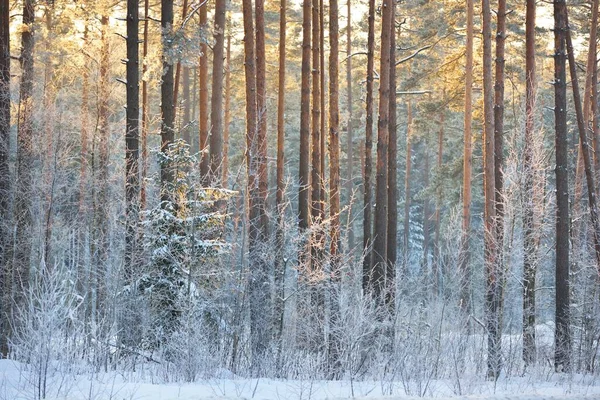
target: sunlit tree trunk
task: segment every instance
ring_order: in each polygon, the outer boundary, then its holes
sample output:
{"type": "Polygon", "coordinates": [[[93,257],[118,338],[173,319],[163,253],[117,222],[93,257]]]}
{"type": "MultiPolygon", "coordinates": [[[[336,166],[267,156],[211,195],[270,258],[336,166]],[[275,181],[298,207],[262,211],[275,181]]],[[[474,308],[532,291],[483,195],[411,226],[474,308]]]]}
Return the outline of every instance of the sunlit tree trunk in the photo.
{"type": "Polygon", "coordinates": [[[352,57],[349,56],[352,54],[352,21],[351,16],[352,4],[352,0],[347,0],[347,9],[346,16],[347,20],[346,31],[346,52],[347,56],[346,65],[346,82],[347,104],[347,133],[346,152],[347,156],[346,175],[346,195],[349,207],[348,214],[348,247],[350,252],[354,253],[355,241],[355,236],[353,226],[353,215],[354,205],[350,203],[352,200],[354,185],[353,186],[354,163],[353,128],[353,106],[352,83],[352,57]]]}
{"type": "Polygon", "coordinates": [[[224,59],[225,26],[226,18],[226,0],[217,0],[215,3],[215,10],[214,33],[215,42],[213,48],[213,64],[211,110],[210,158],[210,166],[211,180],[214,185],[221,185],[223,157],[223,91],[224,59]]]}
{"type": "Polygon", "coordinates": [[[14,281],[12,287],[17,289],[12,294],[13,306],[23,307],[28,286],[30,273],[32,216],[31,211],[32,179],[34,159],[33,144],[33,101],[32,97],[34,72],[34,60],[33,56],[34,46],[34,2],[30,0],[25,0],[23,6],[23,27],[21,31],[21,46],[20,63],[21,69],[20,92],[18,111],[17,154],[17,174],[15,199],[14,222],[16,226],[16,239],[14,251],[13,277],[14,281]]]}
{"type": "Polygon", "coordinates": [[[98,129],[96,139],[98,156],[94,158],[94,170],[95,180],[94,187],[95,193],[93,199],[94,230],[91,253],[94,257],[93,268],[94,284],[92,290],[96,293],[95,302],[96,318],[103,318],[106,289],[105,280],[109,246],[108,230],[109,226],[109,210],[108,206],[109,190],[109,144],[110,136],[109,123],[110,73],[109,24],[108,10],[103,11],[107,13],[101,17],[101,46],[99,80],[98,111],[98,129]]]}
{"type": "MultiPolygon", "coordinates": [[[[259,111],[257,107],[259,94],[257,88],[257,61],[265,54],[258,45],[255,53],[255,36],[252,5],[252,0],[243,0],[244,46],[244,55],[246,86],[246,131],[248,188],[249,208],[249,227],[248,244],[249,248],[248,261],[251,276],[249,280],[250,328],[250,334],[251,368],[254,374],[260,374],[268,343],[269,332],[267,315],[269,310],[268,297],[270,292],[268,284],[267,265],[262,255],[267,235],[263,214],[265,214],[265,199],[261,186],[261,171],[267,169],[259,164],[266,162],[262,156],[262,147],[267,145],[261,142],[259,111]]],[[[261,4],[262,0],[258,0],[256,5],[257,23],[257,32],[263,30],[256,36],[264,35],[264,25],[261,26],[263,8],[261,4]]]]}
{"type": "Polygon", "coordinates": [[[461,242],[459,258],[459,268],[461,288],[460,293],[460,307],[464,311],[465,315],[469,315],[471,311],[470,294],[471,290],[470,255],[470,235],[471,201],[472,159],[472,100],[473,78],[473,44],[474,36],[473,29],[474,7],[473,0],[467,0],[467,23],[466,46],[465,83],[464,129],[463,148],[463,176],[462,199],[462,221],[461,242]]]}
{"type": "MultiPolygon", "coordinates": [[[[311,53],[311,0],[303,0],[303,17],[302,30],[303,34],[302,45],[301,78],[300,130],[299,179],[298,213],[299,217],[299,225],[300,233],[303,234],[309,226],[310,222],[310,125],[310,93],[311,53]]],[[[309,254],[305,246],[301,246],[299,259],[302,268],[308,268],[309,254]]]]}
{"type": "Polygon", "coordinates": [[[229,159],[228,155],[229,147],[229,135],[230,113],[231,91],[231,34],[228,34],[227,38],[226,55],[227,62],[225,74],[225,93],[224,116],[223,139],[223,155],[222,178],[222,187],[228,187],[229,165],[229,159]]]}
{"type": "MultiPolygon", "coordinates": [[[[338,0],[330,0],[329,15],[329,38],[330,42],[329,65],[329,138],[330,160],[330,186],[329,190],[331,227],[330,236],[331,277],[333,290],[330,294],[331,304],[330,310],[331,314],[331,325],[334,330],[339,329],[340,317],[339,312],[340,308],[338,295],[341,278],[340,241],[340,149],[339,126],[339,83],[338,58],[339,49],[338,0]]],[[[338,377],[341,373],[341,365],[338,340],[337,335],[330,335],[328,354],[330,370],[332,377],[338,377]]]]}
{"type": "Polygon", "coordinates": [[[566,5],[564,0],[554,0],[554,75],[555,102],[554,111],[555,120],[556,190],[556,202],[557,206],[556,223],[556,231],[555,308],[555,336],[554,340],[555,350],[554,364],[557,371],[570,371],[571,338],[570,325],[570,303],[569,254],[569,200],[568,167],[567,123],[566,112],[567,105],[566,96],[566,51],[565,47],[567,26],[566,19],[566,5]]]}

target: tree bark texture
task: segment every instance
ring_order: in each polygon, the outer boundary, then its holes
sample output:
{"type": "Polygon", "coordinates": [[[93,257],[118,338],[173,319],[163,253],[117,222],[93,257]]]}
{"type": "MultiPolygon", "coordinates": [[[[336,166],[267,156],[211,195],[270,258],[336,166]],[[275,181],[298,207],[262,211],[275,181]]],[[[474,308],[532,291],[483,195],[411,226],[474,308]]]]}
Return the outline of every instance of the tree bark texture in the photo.
{"type": "Polygon", "coordinates": [[[464,127],[463,160],[462,216],[462,224],[461,243],[459,259],[460,289],[460,305],[466,316],[469,315],[471,311],[470,295],[471,291],[470,254],[470,231],[471,209],[472,153],[472,100],[473,78],[473,50],[474,34],[473,29],[474,7],[473,0],[467,0],[467,24],[466,47],[465,86],[464,127]]]}
{"type": "Polygon", "coordinates": [[[388,188],[388,162],[389,128],[390,77],[391,29],[393,14],[393,4],[391,0],[384,0],[382,4],[382,18],[380,72],[378,131],[376,174],[376,194],[374,228],[373,263],[373,277],[375,285],[374,295],[380,299],[386,284],[385,277],[387,265],[387,248],[388,206],[387,200],[388,188]]]}
{"type": "Polygon", "coordinates": [[[231,93],[231,34],[228,34],[227,39],[226,55],[227,63],[225,73],[225,93],[224,116],[223,139],[223,154],[222,177],[222,187],[228,187],[229,165],[229,159],[228,155],[229,147],[229,128],[231,116],[230,115],[231,93]]]}
{"type": "Polygon", "coordinates": [[[482,0],[483,29],[483,93],[484,115],[483,150],[484,176],[484,254],[486,285],[486,299],[485,310],[488,339],[488,377],[496,378],[500,372],[501,365],[500,342],[500,333],[498,329],[498,313],[495,300],[496,288],[499,278],[496,273],[497,251],[498,244],[496,240],[495,215],[495,192],[494,127],[494,98],[492,68],[491,13],[489,0],[482,0]]]}
{"type": "Polygon", "coordinates": [[[127,283],[132,277],[132,268],[135,261],[138,247],[136,241],[139,204],[139,98],[139,0],[128,0],[127,5],[127,57],[126,76],[127,88],[126,133],[125,137],[126,151],[126,240],[125,263],[126,279],[127,283]]]}
{"type": "Polygon", "coordinates": [[[398,200],[397,177],[397,121],[396,98],[396,34],[395,11],[395,1],[391,1],[392,13],[392,20],[390,26],[390,75],[389,126],[388,167],[388,218],[387,241],[387,258],[386,285],[391,294],[387,301],[390,308],[394,305],[393,287],[395,280],[395,275],[397,256],[397,237],[398,211],[397,206],[398,200]]]}
{"type": "MultiPolygon", "coordinates": [[[[310,136],[310,126],[311,122],[310,117],[310,91],[311,55],[311,0],[303,0],[303,17],[302,30],[303,34],[302,45],[301,76],[300,133],[299,178],[299,187],[298,206],[299,226],[301,235],[306,231],[310,224],[310,136]]],[[[308,268],[309,257],[305,248],[301,248],[299,258],[303,268],[308,268]]]]}
{"type": "MultiPolygon", "coordinates": [[[[165,152],[170,144],[174,142],[174,90],[173,67],[171,61],[167,58],[170,48],[170,37],[172,33],[173,17],[173,0],[161,0],[161,25],[163,32],[163,76],[161,86],[161,151],[165,152]]],[[[174,177],[172,171],[166,166],[161,167],[161,201],[170,201],[171,197],[167,189],[169,183],[173,182],[174,177]]]]}
{"type": "Polygon", "coordinates": [[[569,237],[569,200],[567,127],[566,108],[567,104],[566,97],[566,51],[565,47],[567,26],[566,17],[566,5],[564,0],[554,0],[554,74],[555,105],[554,112],[555,119],[556,193],[557,212],[556,216],[555,299],[555,353],[554,362],[556,371],[570,371],[571,338],[570,323],[569,237]]]}
{"type": "Polygon", "coordinates": [[[371,267],[372,258],[373,234],[373,210],[372,187],[372,152],[373,130],[373,102],[374,60],[375,0],[369,0],[368,21],[367,58],[366,99],[366,116],[364,158],[364,172],[363,177],[364,199],[363,222],[363,292],[366,294],[374,290],[374,280],[373,271],[371,267]]]}
{"type": "Polygon", "coordinates": [[[213,66],[211,108],[210,159],[210,166],[211,180],[213,185],[220,185],[222,181],[223,145],[223,88],[224,66],[224,53],[226,13],[227,0],[216,0],[215,5],[214,38],[215,40],[213,48],[213,66]]]}
{"type": "MultiPolygon", "coordinates": [[[[210,183],[209,175],[210,165],[209,147],[208,138],[209,131],[208,90],[208,47],[206,41],[201,40],[200,45],[200,49],[201,53],[199,63],[199,139],[200,161],[200,166],[201,184],[207,187],[210,183]]],[[[207,1],[200,6],[199,15],[201,28],[207,33],[207,1]]]]}
{"type": "Polygon", "coordinates": [[[322,74],[320,60],[321,51],[320,42],[320,0],[312,0],[312,117],[312,128],[311,132],[312,140],[312,159],[311,182],[312,202],[311,207],[312,223],[317,226],[310,241],[313,273],[319,274],[320,272],[324,235],[322,229],[317,228],[324,221],[324,205],[321,201],[321,190],[323,190],[323,172],[321,169],[321,159],[324,155],[321,152],[321,135],[325,135],[321,130],[321,120],[322,116],[321,111],[321,84],[320,79],[322,74]]]}
{"type": "Polygon", "coordinates": [[[538,225],[536,219],[536,207],[534,187],[536,183],[536,168],[534,160],[534,135],[535,123],[534,118],[536,83],[535,48],[535,27],[536,7],[535,0],[527,0],[526,11],[526,95],[524,153],[523,160],[524,172],[523,235],[524,245],[523,274],[523,359],[527,366],[532,365],[535,360],[536,354],[535,329],[536,314],[535,309],[535,287],[537,267],[537,233],[538,225]]]}

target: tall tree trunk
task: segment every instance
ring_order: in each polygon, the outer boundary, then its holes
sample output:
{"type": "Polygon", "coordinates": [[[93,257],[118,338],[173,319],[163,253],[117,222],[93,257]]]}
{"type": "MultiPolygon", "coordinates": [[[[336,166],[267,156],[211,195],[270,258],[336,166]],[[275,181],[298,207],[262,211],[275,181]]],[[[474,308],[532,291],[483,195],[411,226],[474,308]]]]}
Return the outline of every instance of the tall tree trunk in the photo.
{"type": "Polygon", "coordinates": [[[0,221],[0,267],[0,359],[8,357],[8,344],[10,296],[9,283],[10,272],[8,264],[5,260],[7,247],[9,243],[10,231],[8,223],[10,184],[9,165],[10,131],[10,57],[9,0],[0,0],[0,7],[0,221]]]}
{"type": "Polygon", "coordinates": [[[267,145],[267,102],[266,79],[266,62],[265,39],[264,0],[256,0],[255,6],[256,22],[256,84],[257,98],[258,148],[258,164],[259,192],[261,208],[260,225],[261,232],[265,240],[268,236],[268,216],[266,206],[268,191],[267,145]]]}
{"type": "Polygon", "coordinates": [[[373,102],[374,60],[375,0],[369,0],[368,21],[367,58],[366,99],[366,117],[364,159],[364,175],[363,179],[364,195],[363,228],[363,293],[366,294],[374,290],[373,283],[373,272],[371,267],[373,238],[372,223],[373,200],[372,199],[372,151],[373,129],[373,102]]]}
{"type": "Polygon", "coordinates": [[[148,62],[147,58],[148,52],[148,43],[149,39],[148,35],[149,21],[149,0],[144,0],[144,12],[143,35],[142,66],[142,105],[141,150],[142,166],[140,180],[141,185],[140,190],[140,210],[146,210],[146,178],[148,175],[148,148],[147,144],[149,119],[148,114],[148,85],[146,75],[148,68],[148,62]]]}
{"type": "Polygon", "coordinates": [[[387,299],[388,306],[391,310],[395,303],[394,289],[397,254],[397,231],[398,215],[397,204],[398,200],[397,181],[397,127],[396,92],[396,42],[395,1],[391,1],[392,13],[390,28],[390,74],[389,129],[388,166],[388,217],[387,240],[387,257],[386,286],[389,291],[389,295],[387,299]]]}
{"type": "Polygon", "coordinates": [[[321,104],[320,107],[321,113],[320,124],[321,122],[320,133],[320,144],[321,164],[320,169],[322,178],[321,181],[320,196],[323,218],[324,218],[326,210],[326,188],[325,175],[326,167],[325,163],[326,157],[326,140],[327,136],[326,123],[327,119],[326,100],[326,91],[325,60],[325,22],[324,18],[325,12],[324,0],[319,0],[319,46],[320,50],[319,55],[319,65],[321,73],[319,77],[321,97],[320,95],[321,104]]]}
{"type": "MultiPolygon", "coordinates": [[[[173,16],[173,0],[161,0],[161,25],[164,37],[162,41],[163,45],[163,74],[161,86],[161,151],[166,152],[168,147],[174,140],[174,89],[173,66],[166,56],[170,50],[170,38],[172,34],[173,16]]],[[[173,182],[174,176],[172,170],[167,166],[161,166],[161,201],[169,201],[172,199],[171,195],[167,190],[169,183],[173,182]]]]}
{"type": "MultiPolygon", "coordinates": [[[[259,45],[255,54],[255,43],[252,4],[251,0],[243,0],[244,43],[246,90],[246,123],[248,191],[249,201],[249,251],[248,260],[251,273],[249,287],[250,317],[251,367],[254,374],[260,374],[265,353],[268,347],[267,341],[269,330],[264,328],[268,325],[265,309],[269,309],[267,299],[269,292],[267,269],[266,263],[261,255],[264,251],[263,245],[267,237],[263,214],[265,214],[265,200],[261,185],[261,173],[265,167],[259,164],[266,162],[263,158],[261,149],[265,144],[261,143],[260,118],[257,105],[259,94],[257,78],[258,74],[257,61],[265,55],[259,45]]],[[[262,0],[258,0],[256,4],[257,24],[257,38],[264,33],[264,25],[260,26],[263,17],[262,12],[262,0]]]]}
{"type": "Polygon", "coordinates": [[[226,57],[227,61],[225,76],[225,95],[224,116],[223,139],[223,150],[222,181],[221,185],[224,187],[228,187],[229,161],[228,155],[229,147],[229,131],[230,117],[231,85],[231,34],[229,33],[227,37],[226,57]]]}
{"type": "Polygon", "coordinates": [[[284,202],[285,180],[284,170],[285,162],[285,154],[284,150],[285,140],[285,89],[286,43],[286,30],[287,26],[286,11],[286,0],[280,0],[279,29],[279,61],[278,84],[277,129],[277,166],[276,207],[277,219],[275,243],[276,243],[275,274],[274,282],[275,286],[275,296],[273,322],[277,351],[276,368],[279,370],[281,366],[283,323],[285,307],[284,299],[285,291],[285,270],[286,266],[284,261],[285,253],[285,233],[284,218],[285,206],[284,202]]]}
{"type": "MultiPolygon", "coordinates": [[[[178,101],[178,97],[181,74],[182,68],[181,63],[182,62],[178,61],[175,68],[174,89],[173,101],[175,109],[177,111],[178,101]]],[[[188,8],[188,0],[183,0],[182,9],[182,19],[181,17],[182,23],[186,19],[188,8]]]]}
{"type": "Polygon", "coordinates": [[[499,0],[497,14],[495,73],[493,116],[493,139],[494,197],[493,201],[495,217],[492,223],[494,228],[493,238],[495,242],[494,249],[493,264],[489,266],[487,294],[489,312],[488,326],[490,330],[488,339],[489,353],[492,362],[488,364],[488,376],[498,378],[501,368],[501,347],[502,325],[503,292],[504,282],[503,249],[504,227],[503,221],[504,211],[503,186],[503,159],[504,95],[504,52],[506,32],[506,0],[499,0]]]}
{"type": "Polygon", "coordinates": [[[94,161],[96,179],[95,186],[96,193],[93,206],[94,220],[93,254],[96,256],[93,264],[95,278],[94,289],[96,293],[95,301],[96,313],[95,317],[102,319],[104,311],[104,301],[106,294],[105,280],[108,256],[109,242],[108,238],[109,220],[109,147],[110,132],[109,127],[109,104],[110,90],[109,86],[110,66],[109,60],[110,50],[108,34],[109,24],[108,10],[103,10],[106,14],[101,17],[101,48],[100,61],[98,107],[98,122],[99,128],[97,133],[98,153],[97,163],[94,161]]]}
{"type": "Polygon", "coordinates": [[[352,54],[352,28],[351,9],[352,0],[347,0],[347,10],[346,15],[347,19],[346,34],[346,52],[347,56],[346,65],[346,82],[347,104],[347,133],[346,152],[347,156],[346,175],[346,194],[349,208],[348,213],[348,247],[351,254],[354,254],[355,241],[353,212],[354,208],[352,201],[354,185],[353,186],[354,163],[353,130],[353,106],[352,83],[352,57],[349,56],[352,54]]]}
{"type": "MultiPolygon", "coordinates": [[[[321,192],[323,185],[323,172],[321,169],[321,159],[324,155],[321,154],[321,135],[325,135],[321,130],[321,84],[320,80],[322,72],[320,68],[320,0],[312,0],[312,133],[312,167],[311,180],[312,198],[311,211],[313,224],[320,225],[324,219],[324,206],[321,202],[321,192]]],[[[317,228],[315,231],[310,243],[311,249],[313,273],[320,273],[320,262],[322,258],[322,242],[324,239],[322,229],[317,228]]]]}
{"type": "Polygon", "coordinates": [[[412,109],[412,104],[411,100],[408,100],[407,107],[407,126],[405,172],[405,198],[404,211],[403,234],[403,264],[402,266],[404,275],[408,273],[408,266],[410,255],[410,217],[411,195],[411,189],[412,159],[413,114],[412,109]]]}
{"type": "MultiPolygon", "coordinates": [[[[329,138],[330,160],[330,186],[329,190],[331,229],[330,236],[331,276],[333,289],[330,295],[331,303],[331,328],[336,333],[340,328],[339,301],[339,286],[341,279],[340,268],[341,264],[340,255],[340,151],[339,124],[339,75],[338,66],[339,49],[338,0],[330,0],[329,9],[329,38],[330,42],[329,65],[329,138]]],[[[341,366],[338,337],[334,334],[329,334],[329,364],[333,377],[339,377],[341,373],[341,366]]]]}
{"type": "Polygon", "coordinates": [[[556,234],[555,305],[555,353],[554,362],[556,371],[570,371],[571,338],[570,325],[570,306],[569,251],[569,202],[567,124],[566,111],[567,106],[566,95],[566,51],[565,47],[567,26],[566,19],[566,5],[564,0],[554,0],[554,43],[555,47],[554,60],[555,74],[554,78],[555,100],[554,114],[555,116],[556,192],[557,199],[556,234]]]}
{"type": "Polygon", "coordinates": [[[14,249],[13,280],[12,287],[17,289],[12,295],[13,303],[12,307],[23,307],[28,289],[31,257],[31,233],[32,223],[31,196],[33,195],[32,178],[34,163],[33,138],[33,101],[32,96],[33,88],[34,60],[33,56],[34,46],[34,2],[30,0],[25,0],[23,6],[23,28],[21,32],[21,51],[20,60],[21,70],[20,93],[18,113],[17,150],[17,171],[14,218],[16,225],[16,245],[14,249]]]}
{"type": "MultiPolygon", "coordinates": [[[[199,63],[199,139],[200,161],[200,168],[201,182],[204,187],[210,184],[209,174],[210,166],[210,158],[208,152],[208,133],[209,128],[208,121],[209,116],[208,111],[208,47],[205,41],[201,41],[200,46],[201,53],[199,63]]],[[[201,29],[206,29],[207,25],[207,2],[203,2],[199,11],[200,23],[201,29]]]]}
{"type": "Polygon", "coordinates": [[[127,59],[126,74],[127,88],[126,95],[127,99],[125,147],[126,165],[126,236],[125,269],[127,283],[132,278],[133,266],[136,260],[137,244],[136,240],[139,202],[139,99],[139,0],[127,0],[127,59]]]}
{"type": "Polygon", "coordinates": [[[499,335],[497,324],[497,311],[495,307],[495,288],[497,283],[496,268],[497,247],[495,221],[495,200],[494,135],[494,98],[492,68],[491,13],[489,0],[482,0],[483,29],[483,93],[484,115],[483,150],[484,176],[484,253],[486,284],[486,299],[485,310],[488,339],[488,377],[496,378],[500,371],[500,351],[499,335]]]}
{"type": "Polygon", "coordinates": [[[56,89],[54,83],[54,69],[52,65],[52,51],[51,44],[53,40],[53,22],[54,6],[53,2],[46,2],[44,13],[46,29],[44,67],[43,107],[44,111],[44,136],[43,140],[46,147],[43,159],[43,184],[45,193],[44,218],[44,244],[42,253],[42,257],[44,264],[45,274],[52,265],[50,260],[53,213],[52,205],[55,158],[54,136],[56,89]]]}
{"type": "Polygon", "coordinates": [[[471,294],[470,251],[470,235],[471,201],[472,159],[472,99],[473,77],[473,46],[474,36],[473,29],[474,7],[473,0],[467,0],[467,27],[466,50],[465,81],[464,131],[463,164],[462,212],[462,224],[461,241],[459,257],[460,291],[460,306],[465,315],[469,315],[471,311],[470,292],[471,294]]]}
{"type": "Polygon", "coordinates": [[[382,301],[381,295],[385,289],[385,276],[387,265],[387,249],[388,205],[387,201],[388,171],[389,120],[390,80],[391,27],[393,16],[393,2],[389,0],[384,0],[382,4],[382,18],[380,72],[378,131],[376,174],[376,193],[374,227],[373,266],[373,277],[375,284],[375,296],[382,301]]]}
{"type": "Polygon", "coordinates": [[[212,184],[217,185],[221,185],[223,154],[223,97],[224,53],[226,13],[227,0],[217,0],[215,3],[215,10],[214,33],[215,42],[213,48],[213,66],[211,108],[210,160],[210,171],[212,184]]]}
{"type": "Polygon", "coordinates": [[[524,191],[523,214],[524,240],[523,277],[524,286],[523,297],[523,359],[527,367],[534,363],[536,354],[535,331],[535,286],[537,266],[537,234],[536,207],[534,187],[537,175],[534,159],[534,120],[536,79],[535,56],[535,29],[536,7],[535,0],[527,0],[526,19],[526,95],[524,155],[524,191]]]}
{"type": "MultiPolygon", "coordinates": [[[[310,93],[311,53],[311,0],[303,0],[303,17],[302,30],[303,34],[302,45],[301,78],[300,133],[299,178],[299,188],[298,205],[299,225],[300,233],[303,234],[309,226],[310,222],[310,122],[310,93]]],[[[305,248],[301,248],[299,257],[300,263],[302,268],[308,268],[309,254],[305,248]]]]}

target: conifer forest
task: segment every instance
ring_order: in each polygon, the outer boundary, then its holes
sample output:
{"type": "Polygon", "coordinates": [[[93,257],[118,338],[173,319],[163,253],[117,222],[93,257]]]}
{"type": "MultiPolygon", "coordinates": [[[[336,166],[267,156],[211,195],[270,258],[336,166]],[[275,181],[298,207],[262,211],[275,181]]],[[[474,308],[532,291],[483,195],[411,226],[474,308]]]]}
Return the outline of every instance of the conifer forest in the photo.
{"type": "Polygon", "coordinates": [[[599,0],[174,0],[0,0],[0,399],[311,399],[439,397],[482,398],[600,398],[600,206],[599,0]]]}

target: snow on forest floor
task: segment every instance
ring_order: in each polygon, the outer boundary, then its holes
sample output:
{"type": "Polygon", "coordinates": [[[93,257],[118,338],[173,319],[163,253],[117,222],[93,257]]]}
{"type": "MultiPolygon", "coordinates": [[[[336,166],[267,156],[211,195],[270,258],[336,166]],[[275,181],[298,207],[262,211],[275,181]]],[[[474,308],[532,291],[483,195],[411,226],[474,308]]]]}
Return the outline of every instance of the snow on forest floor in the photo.
{"type": "MultiPolygon", "coordinates": [[[[81,375],[76,377],[55,373],[47,382],[46,399],[53,400],[192,400],[215,399],[227,400],[242,399],[304,400],[347,399],[417,399],[418,382],[409,382],[413,396],[408,396],[402,382],[376,381],[351,382],[345,381],[248,379],[208,379],[186,384],[178,383],[162,384],[152,383],[152,378],[128,379],[121,373],[114,372],[92,376],[81,375]]],[[[469,395],[457,395],[457,382],[448,380],[423,382],[421,388],[426,397],[466,399],[504,399],[508,400],[573,399],[600,399],[600,379],[588,376],[556,374],[552,373],[536,379],[530,376],[499,380],[495,385],[480,378],[461,379],[461,390],[469,395]]],[[[40,398],[35,374],[23,365],[9,360],[0,360],[0,400],[31,400],[40,398]]]]}

